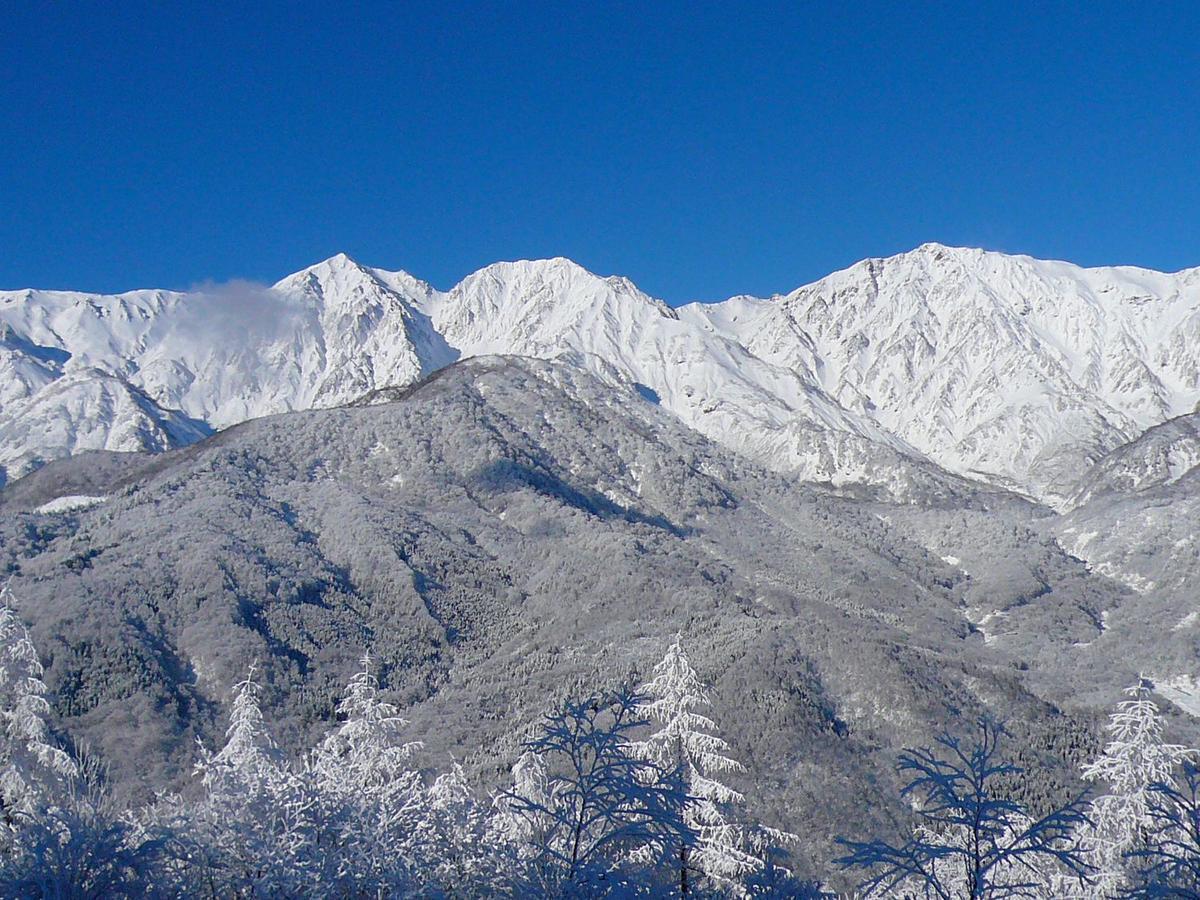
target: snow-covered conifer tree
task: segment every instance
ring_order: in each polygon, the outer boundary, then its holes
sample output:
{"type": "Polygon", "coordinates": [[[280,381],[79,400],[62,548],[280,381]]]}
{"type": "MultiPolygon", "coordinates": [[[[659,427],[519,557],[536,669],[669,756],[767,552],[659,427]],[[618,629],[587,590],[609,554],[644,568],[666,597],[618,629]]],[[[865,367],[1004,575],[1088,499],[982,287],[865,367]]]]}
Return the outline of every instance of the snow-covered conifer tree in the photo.
{"type": "Polygon", "coordinates": [[[1141,677],[1138,683],[1126,689],[1127,699],[1119,704],[1106,727],[1110,738],[1099,758],[1083,767],[1083,779],[1108,784],[1109,792],[1093,800],[1089,811],[1090,827],[1085,828],[1084,842],[1089,854],[1089,862],[1096,870],[1094,896],[1116,896],[1126,883],[1126,854],[1139,848],[1148,826],[1151,785],[1173,786],[1180,765],[1196,752],[1165,741],[1163,720],[1157,705],[1149,696],[1153,684],[1141,677]]]}
{"type": "Polygon", "coordinates": [[[408,723],[399,714],[398,708],[380,697],[378,681],[372,673],[369,655],[364,655],[361,670],[353,676],[337,709],[342,723],[326,736],[313,754],[311,767],[324,789],[341,795],[362,797],[389,807],[390,815],[410,806],[414,814],[419,807],[413,805],[421,792],[418,775],[407,766],[413,752],[421,743],[405,741],[404,730],[408,723]]]}
{"type": "Polygon", "coordinates": [[[517,883],[526,869],[532,867],[549,839],[553,826],[552,818],[542,811],[552,808],[553,801],[549,794],[549,779],[542,756],[526,750],[512,767],[512,784],[511,789],[493,796],[491,812],[486,823],[484,840],[489,852],[502,862],[503,876],[517,883]]]}
{"type": "Polygon", "coordinates": [[[226,775],[235,775],[243,779],[275,776],[282,763],[280,751],[266,728],[260,705],[259,687],[255,679],[256,661],[250,667],[244,680],[235,685],[229,724],[226,730],[226,744],[215,754],[202,753],[201,771],[207,783],[226,775]]]}
{"type": "Polygon", "coordinates": [[[236,893],[287,893],[311,877],[312,827],[307,813],[310,805],[300,781],[267,731],[260,706],[258,686],[255,680],[255,668],[252,664],[244,680],[236,684],[225,745],[215,754],[202,747],[197,767],[206,788],[206,798],[194,812],[194,824],[212,855],[211,867],[219,872],[226,889],[236,893]]]}
{"type": "Polygon", "coordinates": [[[10,589],[6,585],[0,592],[0,822],[4,827],[3,842],[10,835],[19,817],[30,815],[56,791],[61,790],[65,781],[77,775],[77,767],[69,755],[52,745],[46,721],[51,711],[43,678],[43,669],[28,631],[12,609],[10,589]]]}
{"type": "Polygon", "coordinates": [[[658,726],[658,730],[635,746],[638,753],[663,768],[681,770],[691,799],[685,810],[685,820],[697,840],[693,849],[682,843],[677,850],[680,894],[689,893],[689,873],[696,871],[719,883],[737,882],[762,866],[762,861],[746,851],[746,829],[729,818],[732,808],[743,801],[743,795],[719,781],[722,774],[746,771],[741,764],[729,756],[730,746],[715,734],[717,724],[698,710],[710,705],[708,689],[691,666],[682,647],[681,636],[677,635],[663,659],[654,667],[653,678],[638,690],[643,699],[637,708],[638,714],[658,726]]]}
{"type": "Polygon", "coordinates": [[[690,844],[692,834],[684,822],[683,812],[689,798],[677,770],[666,770],[637,753],[629,734],[647,723],[636,714],[637,697],[623,687],[612,694],[565,701],[545,717],[537,733],[523,747],[538,760],[517,773],[515,790],[505,792],[500,812],[525,819],[524,827],[510,823],[509,834],[528,836],[528,852],[515,854],[514,879],[518,896],[598,896],[601,889],[627,893],[657,865],[670,862],[666,855],[683,840],[690,844]]]}
{"type": "Polygon", "coordinates": [[[424,879],[457,894],[484,893],[489,873],[485,864],[488,846],[485,836],[487,823],[470,789],[461,765],[454,761],[450,770],[439,775],[427,791],[422,828],[429,837],[426,851],[430,862],[424,879]]]}
{"type": "Polygon", "coordinates": [[[352,679],[336,711],[343,720],[319,745],[310,758],[308,774],[322,808],[321,818],[325,828],[333,833],[328,843],[338,846],[345,857],[342,868],[360,887],[374,880],[395,886],[399,868],[407,862],[427,856],[422,844],[429,836],[421,830],[426,799],[419,775],[408,766],[412,753],[421,743],[404,740],[405,721],[396,706],[383,700],[367,654],[358,673],[352,679]]]}
{"type": "Polygon", "coordinates": [[[368,653],[362,659],[362,669],[353,676],[336,710],[342,723],[324,739],[314,755],[314,767],[333,783],[353,783],[355,787],[373,786],[380,787],[387,786],[398,772],[407,772],[407,763],[413,751],[421,746],[419,742],[409,742],[404,739],[404,729],[409,723],[399,715],[398,708],[380,698],[378,681],[371,671],[370,657],[368,653]]]}
{"type": "Polygon", "coordinates": [[[537,812],[550,807],[548,774],[541,756],[526,750],[512,767],[512,785],[509,790],[494,796],[491,814],[486,825],[486,840],[488,845],[521,861],[527,861],[535,855],[537,847],[544,843],[551,823],[537,812]]]}

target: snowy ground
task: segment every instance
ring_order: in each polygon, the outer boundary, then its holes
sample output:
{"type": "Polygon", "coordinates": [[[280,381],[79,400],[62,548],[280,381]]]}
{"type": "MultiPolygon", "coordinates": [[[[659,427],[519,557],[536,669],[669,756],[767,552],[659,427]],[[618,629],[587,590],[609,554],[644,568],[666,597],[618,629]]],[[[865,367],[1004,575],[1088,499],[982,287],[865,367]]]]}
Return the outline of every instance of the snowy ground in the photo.
{"type": "Polygon", "coordinates": [[[88,509],[105,502],[107,496],[75,495],[68,495],[56,498],[38,507],[35,512],[42,514],[58,514],[88,509]]]}
{"type": "Polygon", "coordinates": [[[1195,677],[1187,675],[1177,675],[1166,679],[1154,681],[1155,690],[1178,707],[1194,717],[1200,718],[1200,682],[1195,677]]]}

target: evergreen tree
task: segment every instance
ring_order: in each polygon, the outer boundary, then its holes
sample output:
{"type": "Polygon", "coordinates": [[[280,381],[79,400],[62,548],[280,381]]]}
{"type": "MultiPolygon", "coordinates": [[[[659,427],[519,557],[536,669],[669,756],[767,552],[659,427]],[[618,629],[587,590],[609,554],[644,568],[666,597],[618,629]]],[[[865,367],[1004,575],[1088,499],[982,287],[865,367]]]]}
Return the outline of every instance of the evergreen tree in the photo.
{"type": "Polygon", "coordinates": [[[1174,786],[1179,766],[1195,753],[1180,745],[1165,743],[1164,724],[1158,707],[1150,697],[1151,683],[1140,678],[1138,683],[1126,689],[1127,700],[1121,701],[1106,727],[1110,738],[1101,755],[1082,769],[1085,780],[1108,784],[1109,792],[1092,801],[1089,812],[1091,824],[1084,829],[1083,837],[1091,865],[1097,870],[1094,896],[1115,897],[1127,881],[1125,872],[1126,856],[1141,847],[1150,824],[1149,817],[1152,784],[1174,786]]]}
{"type": "Polygon", "coordinates": [[[207,785],[223,777],[236,777],[243,780],[259,777],[276,777],[284,765],[283,756],[266,727],[260,704],[259,687],[255,680],[256,660],[249,668],[244,680],[234,685],[229,726],[226,730],[226,744],[214,755],[201,748],[200,770],[207,785]]]}
{"type": "Polygon", "coordinates": [[[795,837],[777,830],[746,828],[732,819],[735,807],[743,802],[743,795],[719,781],[723,774],[745,772],[744,766],[731,757],[728,743],[715,734],[717,727],[714,721],[699,711],[711,705],[708,689],[691,666],[682,647],[682,638],[678,634],[661,661],[654,667],[653,678],[639,689],[643,699],[636,711],[658,727],[657,731],[635,746],[638,754],[665,768],[680,768],[690,798],[685,810],[685,822],[696,837],[694,847],[682,841],[676,849],[679,893],[686,896],[690,890],[690,875],[695,872],[725,886],[741,881],[764,866],[763,858],[749,851],[752,843],[764,854],[771,842],[787,843],[795,837]]]}
{"type": "Polygon", "coordinates": [[[526,751],[541,758],[545,779],[532,764],[524,773],[528,793],[505,792],[505,811],[526,821],[515,833],[525,832],[534,842],[516,879],[521,896],[627,895],[638,888],[639,869],[664,863],[681,841],[689,841],[691,832],[682,818],[688,798],[678,770],[667,770],[634,753],[629,734],[648,723],[635,714],[639,699],[627,689],[608,697],[568,701],[545,718],[538,733],[524,745],[526,751]]]}
{"type": "Polygon", "coordinates": [[[412,754],[422,743],[405,741],[404,730],[409,723],[399,715],[398,707],[380,698],[379,684],[371,669],[370,655],[366,654],[361,660],[362,669],[353,676],[336,710],[342,723],[324,739],[314,755],[313,766],[331,784],[376,791],[386,788],[400,775],[408,776],[407,764],[412,754]]]}
{"type": "Polygon", "coordinates": [[[292,895],[315,877],[311,864],[312,828],[308,812],[311,805],[300,778],[294,773],[267,730],[260,706],[259,688],[254,678],[255,665],[251,665],[245,679],[234,686],[234,696],[225,745],[215,755],[201,745],[197,768],[207,792],[205,798],[189,817],[205,852],[202,860],[209,883],[234,893],[292,895]]]}
{"type": "Polygon", "coordinates": [[[142,896],[164,851],[163,841],[140,834],[111,809],[102,790],[101,770],[91,765],[85,773],[74,758],[51,743],[46,720],[51,712],[41,664],[28,630],[15,614],[8,585],[0,590],[0,822],[0,895],[27,897],[142,896]]]}
{"type": "Polygon", "coordinates": [[[519,893],[521,885],[543,884],[547,881],[537,871],[539,863],[545,864],[551,857],[541,849],[547,846],[554,831],[553,800],[550,795],[549,778],[542,756],[526,749],[513,766],[511,787],[493,797],[491,813],[486,824],[485,839],[487,848],[499,863],[500,878],[512,893],[519,893]]]}
{"type": "Polygon", "coordinates": [[[426,852],[429,861],[424,867],[423,880],[437,885],[449,893],[478,895],[484,893],[489,877],[495,874],[487,865],[489,845],[486,836],[486,820],[470,789],[461,765],[454,761],[449,771],[438,775],[427,791],[422,829],[429,837],[426,852]]]}
{"type": "Polygon", "coordinates": [[[0,591],[0,826],[0,849],[10,840],[21,819],[32,815],[63,792],[67,781],[77,776],[77,766],[69,755],[51,744],[47,722],[51,710],[43,677],[44,671],[29,633],[12,608],[10,588],[6,585],[0,591]]]}
{"type": "Polygon", "coordinates": [[[399,890],[415,875],[413,869],[418,860],[429,857],[427,844],[431,836],[422,827],[426,810],[425,793],[418,773],[409,767],[412,754],[421,744],[405,740],[406,723],[396,706],[382,699],[368,654],[363,656],[361,670],[352,678],[337,711],[342,723],[327,735],[310,757],[307,775],[320,810],[319,818],[323,833],[320,846],[330,853],[334,847],[341,856],[340,873],[361,889],[372,883],[379,890],[399,890]]]}

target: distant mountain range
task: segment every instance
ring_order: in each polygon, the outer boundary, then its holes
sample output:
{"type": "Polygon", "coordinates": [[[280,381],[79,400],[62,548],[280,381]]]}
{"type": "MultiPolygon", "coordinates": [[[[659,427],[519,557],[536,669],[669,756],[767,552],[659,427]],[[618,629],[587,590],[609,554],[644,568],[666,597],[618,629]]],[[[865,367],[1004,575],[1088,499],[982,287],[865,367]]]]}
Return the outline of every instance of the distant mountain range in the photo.
{"type": "Polygon", "coordinates": [[[644,294],[625,278],[596,276],[566,259],[496,263],[442,292],[405,273],[368,268],[341,254],[264,288],[235,284],[204,292],[137,291],[113,296],[35,290],[0,292],[0,465],[11,480],[46,461],[87,449],[156,451],[184,445],[218,429],[261,415],[344,404],[374,389],[407,385],[460,358],[496,353],[565,360],[609,379],[637,384],[691,428],[776,470],[835,485],[865,485],[901,499],[952,488],[944,473],[1016,491],[1059,508],[1067,506],[1106,455],[1200,403],[1200,268],[1171,275],[1128,267],[1085,269],[1070,264],[929,244],[892,258],[868,260],[783,296],[671,307],[644,294]]]}
{"type": "MultiPolygon", "coordinates": [[[[714,712],[758,783],[775,785],[766,820],[825,836],[865,819],[889,828],[910,812],[846,787],[889,783],[895,750],[987,709],[1011,720],[1034,800],[1069,794],[1078,762],[1096,751],[1098,715],[1139,673],[1153,679],[1186,732],[1200,715],[1200,527],[1200,269],[1170,275],[1123,267],[1103,270],[928,244],[898,257],[866,261],[785,296],[669,308],[621,278],[597,276],[564,259],[489,265],[444,294],[404,273],[370,269],[340,255],[266,287],[235,283],[188,294],[146,290],[115,296],[29,290],[0,294],[0,559],[43,653],[64,730],[98,750],[128,793],[180,785],[199,737],[219,735],[231,685],[259,658],[270,715],[285,747],[307,746],[332,715],[337,693],[367,647],[436,766],[451,752],[482,785],[500,781],[524,731],[554,697],[645,673],[678,630],[715,694],[714,712]]],[[[822,837],[804,852],[825,861],[832,849],[822,837]]]]}

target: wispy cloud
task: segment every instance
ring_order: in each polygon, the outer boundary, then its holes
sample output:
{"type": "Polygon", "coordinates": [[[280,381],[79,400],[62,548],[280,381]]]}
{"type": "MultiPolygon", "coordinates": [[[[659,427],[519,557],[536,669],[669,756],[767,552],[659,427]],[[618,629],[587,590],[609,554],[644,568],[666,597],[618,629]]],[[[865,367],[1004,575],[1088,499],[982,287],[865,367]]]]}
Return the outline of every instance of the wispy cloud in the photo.
{"type": "Polygon", "coordinates": [[[208,281],[192,286],[178,308],[175,324],[177,330],[188,329],[214,339],[243,340],[250,334],[259,340],[283,334],[293,329],[305,315],[305,307],[294,299],[263,284],[245,280],[237,279],[223,282],[208,281]]]}

